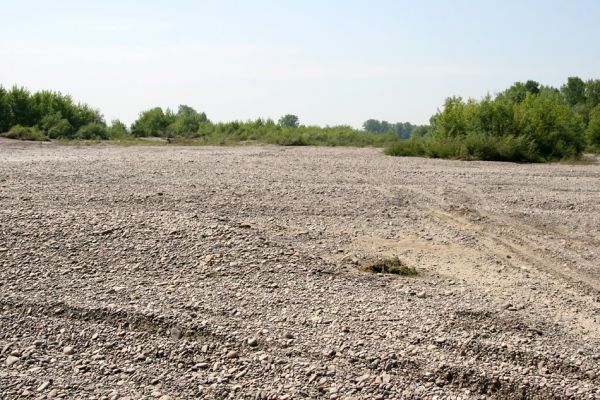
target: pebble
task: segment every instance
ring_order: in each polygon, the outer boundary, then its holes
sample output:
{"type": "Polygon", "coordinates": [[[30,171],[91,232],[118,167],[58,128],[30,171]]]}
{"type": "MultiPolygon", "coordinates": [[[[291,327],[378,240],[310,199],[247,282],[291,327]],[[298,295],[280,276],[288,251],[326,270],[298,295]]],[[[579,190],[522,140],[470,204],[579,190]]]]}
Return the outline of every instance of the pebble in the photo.
{"type": "Polygon", "coordinates": [[[230,359],[238,358],[239,356],[238,352],[233,350],[227,353],[226,357],[230,359]]]}
{"type": "Polygon", "coordinates": [[[16,363],[20,360],[20,358],[15,356],[9,355],[11,356],[8,356],[5,362],[6,366],[9,367],[10,367],[16,363]]]}

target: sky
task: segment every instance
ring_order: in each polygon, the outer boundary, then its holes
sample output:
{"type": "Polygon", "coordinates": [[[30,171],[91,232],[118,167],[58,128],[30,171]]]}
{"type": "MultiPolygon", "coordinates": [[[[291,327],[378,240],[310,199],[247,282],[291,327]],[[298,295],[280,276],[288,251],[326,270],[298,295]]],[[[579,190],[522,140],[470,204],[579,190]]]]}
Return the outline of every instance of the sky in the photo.
{"type": "Polygon", "coordinates": [[[532,79],[546,85],[559,86],[571,75],[585,79],[600,78],[600,1],[475,0],[419,1],[351,0],[153,1],[105,0],[96,2],[0,0],[0,86],[20,85],[34,91],[44,89],[57,90],[101,110],[107,121],[117,118],[131,124],[142,110],[157,106],[175,109],[183,103],[205,112],[212,121],[248,120],[259,117],[276,119],[287,113],[297,114],[303,124],[333,125],[346,124],[358,127],[369,118],[425,124],[449,96],[480,97],[503,90],[516,81],[532,79]]]}

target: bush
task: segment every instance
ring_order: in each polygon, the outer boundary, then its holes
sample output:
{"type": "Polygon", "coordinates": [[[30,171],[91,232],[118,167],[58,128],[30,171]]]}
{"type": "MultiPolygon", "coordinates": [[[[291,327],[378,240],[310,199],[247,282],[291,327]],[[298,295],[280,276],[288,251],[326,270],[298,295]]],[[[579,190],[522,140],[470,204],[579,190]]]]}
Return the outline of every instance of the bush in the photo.
{"type": "Polygon", "coordinates": [[[40,131],[34,127],[24,127],[20,125],[15,125],[6,133],[3,136],[7,138],[31,141],[46,141],[49,139],[40,131]]]}
{"type": "Polygon", "coordinates": [[[598,105],[592,109],[590,113],[590,118],[588,126],[586,132],[590,149],[595,152],[600,152],[600,105],[598,105]]]}
{"type": "Polygon", "coordinates": [[[515,115],[516,124],[519,134],[528,137],[530,142],[534,145],[540,157],[549,160],[554,160],[579,156],[585,147],[584,123],[581,117],[561,98],[559,94],[552,91],[543,91],[538,95],[527,95],[524,101],[516,106],[515,115]]]}
{"type": "Polygon", "coordinates": [[[52,113],[54,114],[49,114],[43,117],[39,124],[40,128],[47,133],[48,137],[53,139],[60,138],[70,138],[74,135],[74,130],[72,126],[67,119],[62,118],[61,113],[52,113]]]}
{"type": "Polygon", "coordinates": [[[76,138],[86,140],[105,140],[109,139],[107,129],[104,125],[94,122],[82,126],[77,132],[76,138]]]}
{"type": "Polygon", "coordinates": [[[168,108],[165,113],[159,106],[154,108],[140,113],[139,118],[133,124],[131,128],[132,134],[138,137],[167,137],[167,128],[177,120],[175,116],[168,108]]]}
{"type": "Polygon", "coordinates": [[[586,144],[582,117],[566,102],[558,91],[539,87],[532,81],[527,84],[516,85],[492,99],[489,95],[479,101],[475,100],[464,101],[459,96],[447,99],[443,109],[431,118],[431,127],[426,131],[412,136],[411,140],[394,144],[385,150],[387,154],[401,156],[421,156],[470,160],[483,160],[529,162],[537,162],[579,157],[586,144]]]}
{"type": "Polygon", "coordinates": [[[542,161],[536,151],[532,143],[525,137],[520,137],[509,135],[499,137],[481,133],[471,133],[462,137],[448,138],[437,138],[433,137],[419,138],[398,142],[385,149],[385,154],[396,156],[422,156],[436,158],[471,160],[505,161],[520,162],[537,162],[542,161]]]}
{"type": "Polygon", "coordinates": [[[372,260],[367,262],[363,265],[362,269],[368,272],[393,274],[407,276],[411,276],[418,275],[418,271],[414,267],[406,265],[404,262],[397,257],[382,259],[372,260]]]}
{"type": "Polygon", "coordinates": [[[130,138],[131,136],[125,124],[119,120],[113,120],[110,127],[107,128],[107,136],[111,139],[123,139],[130,138]]]}

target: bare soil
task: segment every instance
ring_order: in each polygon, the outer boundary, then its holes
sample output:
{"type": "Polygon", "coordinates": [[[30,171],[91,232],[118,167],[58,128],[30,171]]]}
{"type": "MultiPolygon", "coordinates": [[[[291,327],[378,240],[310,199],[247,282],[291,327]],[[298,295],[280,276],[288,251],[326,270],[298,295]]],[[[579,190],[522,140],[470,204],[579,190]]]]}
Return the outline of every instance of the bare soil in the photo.
{"type": "Polygon", "coordinates": [[[387,157],[379,149],[252,147],[170,147],[63,146],[2,140],[0,144],[0,398],[127,399],[155,398],[266,399],[328,398],[333,399],[469,398],[600,399],[600,165],[534,165],[387,157]],[[396,257],[419,272],[416,276],[368,273],[362,268],[375,260],[396,257]]]}

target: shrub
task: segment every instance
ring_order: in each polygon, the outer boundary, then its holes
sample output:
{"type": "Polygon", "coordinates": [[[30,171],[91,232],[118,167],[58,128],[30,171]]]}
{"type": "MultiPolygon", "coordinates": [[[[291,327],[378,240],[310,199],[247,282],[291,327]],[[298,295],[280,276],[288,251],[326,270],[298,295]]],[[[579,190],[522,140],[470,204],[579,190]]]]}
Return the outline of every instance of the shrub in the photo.
{"type": "Polygon", "coordinates": [[[107,129],[104,125],[94,122],[82,126],[77,132],[76,138],[86,140],[105,140],[109,138],[108,134],[107,129]]]}
{"type": "Polygon", "coordinates": [[[34,127],[24,127],[20,125],[15,125],[8,132],[3,135],[4,136],[11,139],[15,139],[31,141],[46,141],[49,139],[40,131],[34,127]]]}
{"type": "Polygon", "coordinates": [[[586,142],[582,117],[566,102],[558,91],[546,88],[540,88],[534,81],[515,86],[492,99],[489,95],[479,101],[474,100],[464,101],[459,97],[448,98],[443,109],[431,118],[431,128],[422,135],[414,134],[410,141],[396,143],[386,149],[386,154],[402,156],[425,156],[439,158],[451,158],[469,160],[493,160],[500,161],[537,162],[579,157],[584,148],[586,142]]]}
{"type": "Polygon", "coordinates": [[[590,113],[590,120],[586,132],[588,138],[588,142],[590,146],[592,151],[600,152],[600,105],[595,106],[590,113]]]}
{"type": "Polygon", "coordinates": [[[400,275],[407,276],[413,276],[418,274],[417,270],[414,267],[406,265],[404,262],[397,257],[380,260],[375,260],[367,262],[363,267],[363,270],[370,272],[377,273],[384,273],[400,275]]]}
{"type": "Polygon", "coordinates": [[[584,125],[581,117],[561,98],[559,94],[552,91],[543,91],[538,95],[527,95],[524,101],[516,106],[515,115],[516,124],[520,135],[527,136],[534,145],[540,157],[550,160],[579,156],[585,147],[584,125]]]}
{"type": "Polygon", "coordinates": [[[111,139],[125,139],[131,137],[131,135],[127,129],[126,125],[119,120],[113,120],[110,127],[107,128],[107,136],[111,139]]]}
{"type": "Polygon", "coordinates": [[[135,121],[132,126],[131,131],[134,136],[143,137],[163,137],[167,136],[167,129],[176,119],[175,115],[168,109],[164,113],[161,107],[156,107],[140,113],[138,120],[135,121]]]}

